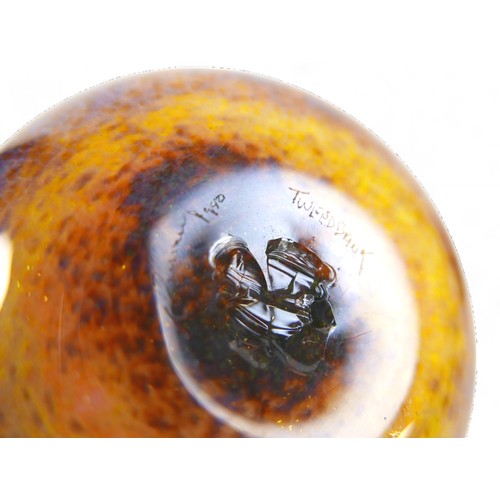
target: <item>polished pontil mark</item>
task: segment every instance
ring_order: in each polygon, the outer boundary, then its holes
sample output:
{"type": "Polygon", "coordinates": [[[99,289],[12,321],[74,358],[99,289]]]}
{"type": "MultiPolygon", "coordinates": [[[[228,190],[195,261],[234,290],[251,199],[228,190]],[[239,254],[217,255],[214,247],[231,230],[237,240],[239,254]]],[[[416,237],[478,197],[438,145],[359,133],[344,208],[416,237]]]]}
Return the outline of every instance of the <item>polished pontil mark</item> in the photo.
{"type": "Polygon", "coordinates": [[[231,333],[230,348],[256,368],[267,369],[275,356],[296,373],[307,374],[315,370],[324,358],[328,339],[336,324],[331,304],[328,300],[328,291],[336,282],[336,272],[304,245],[285,238],[269,240],[266,248],[268,284],[263,271],[243,239],[232,236],[225,236],[216,242],[210,250],[209,261],[214,270],[214,277],[219,285],[218,304],[226,311],[231,333]]]}
{"type": "Polygon", "coordinates": [[[0,436],[274,436],[374,437],[383,435],[450,436],[464,434],[474,385],[474,337],[467,295],[454,250],[435,209],[398,159],[382,143],[340,111],[299,90],[246,74],[221,71],[178,70],[137,76],[84,93],[30,123],[0,149],[0,297],[6,292],[0,311],[0,436]],[[224,234],[242,237],[261,269],[249,258],[216,280],[207,256],[224,234]],[[329,289],[329,272],[297,244],[302,244],[336,269],[338,285],[329,289]],[[241,296],[221,293],[221,285],[236,290],[248,286],[249,307],[245,310],[241,296]],[[303,374],[319,360],[333,313],[337,324],[317,368],[303,374]],[[253,333],[251,346],[237,353],[238,340],[253,333]],[[234,318],[253,309],[254,317],[242,327],[234,318]],[[260,358],[252,354],[265,345],[260,358]],[[8,247],[2,258],[2,238],[8,247]]]}
{"type": "Polygon", "coordinates": [[[418,353],[418,320],[412,294],[400,255],[383,230],[348,197],[323,182],[270,166],[258,168],[249,167],[220,173],[170,200],[150,235],[149,247],[156,302],[169,358],[181,381],[195,400],[219,420],[250,436],[274,436],[291,433],[297,436],[371,436],[382,432],[396,415],[413,379],[418,353]],[[321,225],[307,213],[295,210],[287,186],[295,186],[310,193],[318,205],[335,214],[358,245],[372,252],[360,273],[360,255],[353,252],[344,239],[335,236],[337,229],[321,225]],[[203,211],[220,192],[225,198],[216,216],[203,211]],[[209,223],[192,213],[203,214],[209,223]]]}

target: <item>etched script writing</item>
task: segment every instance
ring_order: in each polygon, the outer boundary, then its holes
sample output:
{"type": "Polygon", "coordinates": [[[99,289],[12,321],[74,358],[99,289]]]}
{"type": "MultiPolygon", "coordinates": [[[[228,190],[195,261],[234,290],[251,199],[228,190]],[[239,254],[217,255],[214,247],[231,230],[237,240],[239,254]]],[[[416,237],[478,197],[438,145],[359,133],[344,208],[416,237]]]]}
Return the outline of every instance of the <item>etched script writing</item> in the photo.
{"type": "Polygon", "coordinates": [[[219,194],[213,198],[207,206],[203,208],[200,212],[193,210],[188,210],[187,213],[200,219],[207,223],[210,223],[212,217],[217,217],[219,214],[220,205],[225,201],[225,197],[223,194],[219,194]]]}
{"type": "Polygon", "coordinates": [[[292,204],[302,211],[308,214],[308,217],[315,220],[324,227],[332,229],[336,237],[341,238],[347,248],[351,251],[353,255],[359,255],[360,259],[359,275],[362,273],[365,257],[374,253],[368,251],[364,248],[354,239],[353,235],[349,232],[345,222],[337,217],[329,210],[316,203],[312,198],[310,192],[304,191],[290,187],[288,188],[293,194],[292,204]]]}
{"type": "Polygon", "coordinates": [[[177,238],[173,243],[171,250],[171,255],[168,261],[168,267],[171,275],[173,274],[177,264],[177,251],[183,237],[188,221],[187,214],[192,216],[208,224],[216,217],[218,217],[221,204],[225,201],[226,198],[224,194],[217,194],[201,211],[191,210],[187,210],[182,216],[182,220],[180,224],[180,228],[177,234],[177,238]]]}

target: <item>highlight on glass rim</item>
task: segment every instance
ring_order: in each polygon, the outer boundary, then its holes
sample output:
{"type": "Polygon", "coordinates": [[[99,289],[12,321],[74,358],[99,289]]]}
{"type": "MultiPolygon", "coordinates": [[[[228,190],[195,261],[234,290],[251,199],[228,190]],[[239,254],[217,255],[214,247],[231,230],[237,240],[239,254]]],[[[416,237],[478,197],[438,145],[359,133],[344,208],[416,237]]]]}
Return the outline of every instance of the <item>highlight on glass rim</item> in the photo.
{"type": "Polygon", "coordinates": [[[114,80],[68,99],[35,119],[0,147],[0,437],[465,437],[472,405],[475,368],[475,344],[468,293],[455,249],[434,206],[404,165],[380,140],[344,112],[305,91],[269,78],[229,70],[171,69],[114,80]]]}

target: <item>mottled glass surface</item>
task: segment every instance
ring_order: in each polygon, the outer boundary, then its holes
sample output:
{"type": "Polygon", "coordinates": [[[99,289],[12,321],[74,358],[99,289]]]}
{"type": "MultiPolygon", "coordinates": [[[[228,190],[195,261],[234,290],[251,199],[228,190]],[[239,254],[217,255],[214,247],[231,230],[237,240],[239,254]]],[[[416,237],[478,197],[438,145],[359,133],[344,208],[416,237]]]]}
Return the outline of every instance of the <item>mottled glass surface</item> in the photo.
{"type": "Polygon", "coordinates": [[[466,434],[474,385],[474,339],[468,295],[454,249],[435,209],[400,161],[374,136],[336,108],[307,93],[281,83],[236,72],[212,70],[170,70],[113,81],[72,98],[35,119],[0,149],[0,436],[256,436],[401,437],[462,436],[466,434]]]}

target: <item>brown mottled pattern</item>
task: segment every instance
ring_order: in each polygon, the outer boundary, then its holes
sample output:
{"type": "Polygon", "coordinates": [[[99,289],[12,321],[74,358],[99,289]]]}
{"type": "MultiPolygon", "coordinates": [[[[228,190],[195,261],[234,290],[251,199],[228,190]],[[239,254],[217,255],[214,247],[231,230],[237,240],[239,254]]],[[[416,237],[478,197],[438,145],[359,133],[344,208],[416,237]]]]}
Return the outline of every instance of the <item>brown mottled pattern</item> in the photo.
{"type": "Polygon", "coordinates": [[[396,422],[388,422],[387,435],[398,435],[411,425],[413,435],[460,435],[465,432],[472,395],[474,354],[467,299],[449,241],[421,193],[395,159],[373,138],[338,112],[299,90],[245,75],[221,71],[171,71],[120,80],[75,97],[43,115],[7,143],[0,152],[0,229],[10,236],[14,248],[9,289],[0,313],[0,436],[237,436],[238,432],[214,419],[188,394],[170,365],[154,306],[145,235],[160,215],[167,197],[190,188],[217,169],[271,161],[328,180],[358,201],[385,229],[398,246],[408,268],[422,323],[420,357],[415,382],[396,422]]]}

